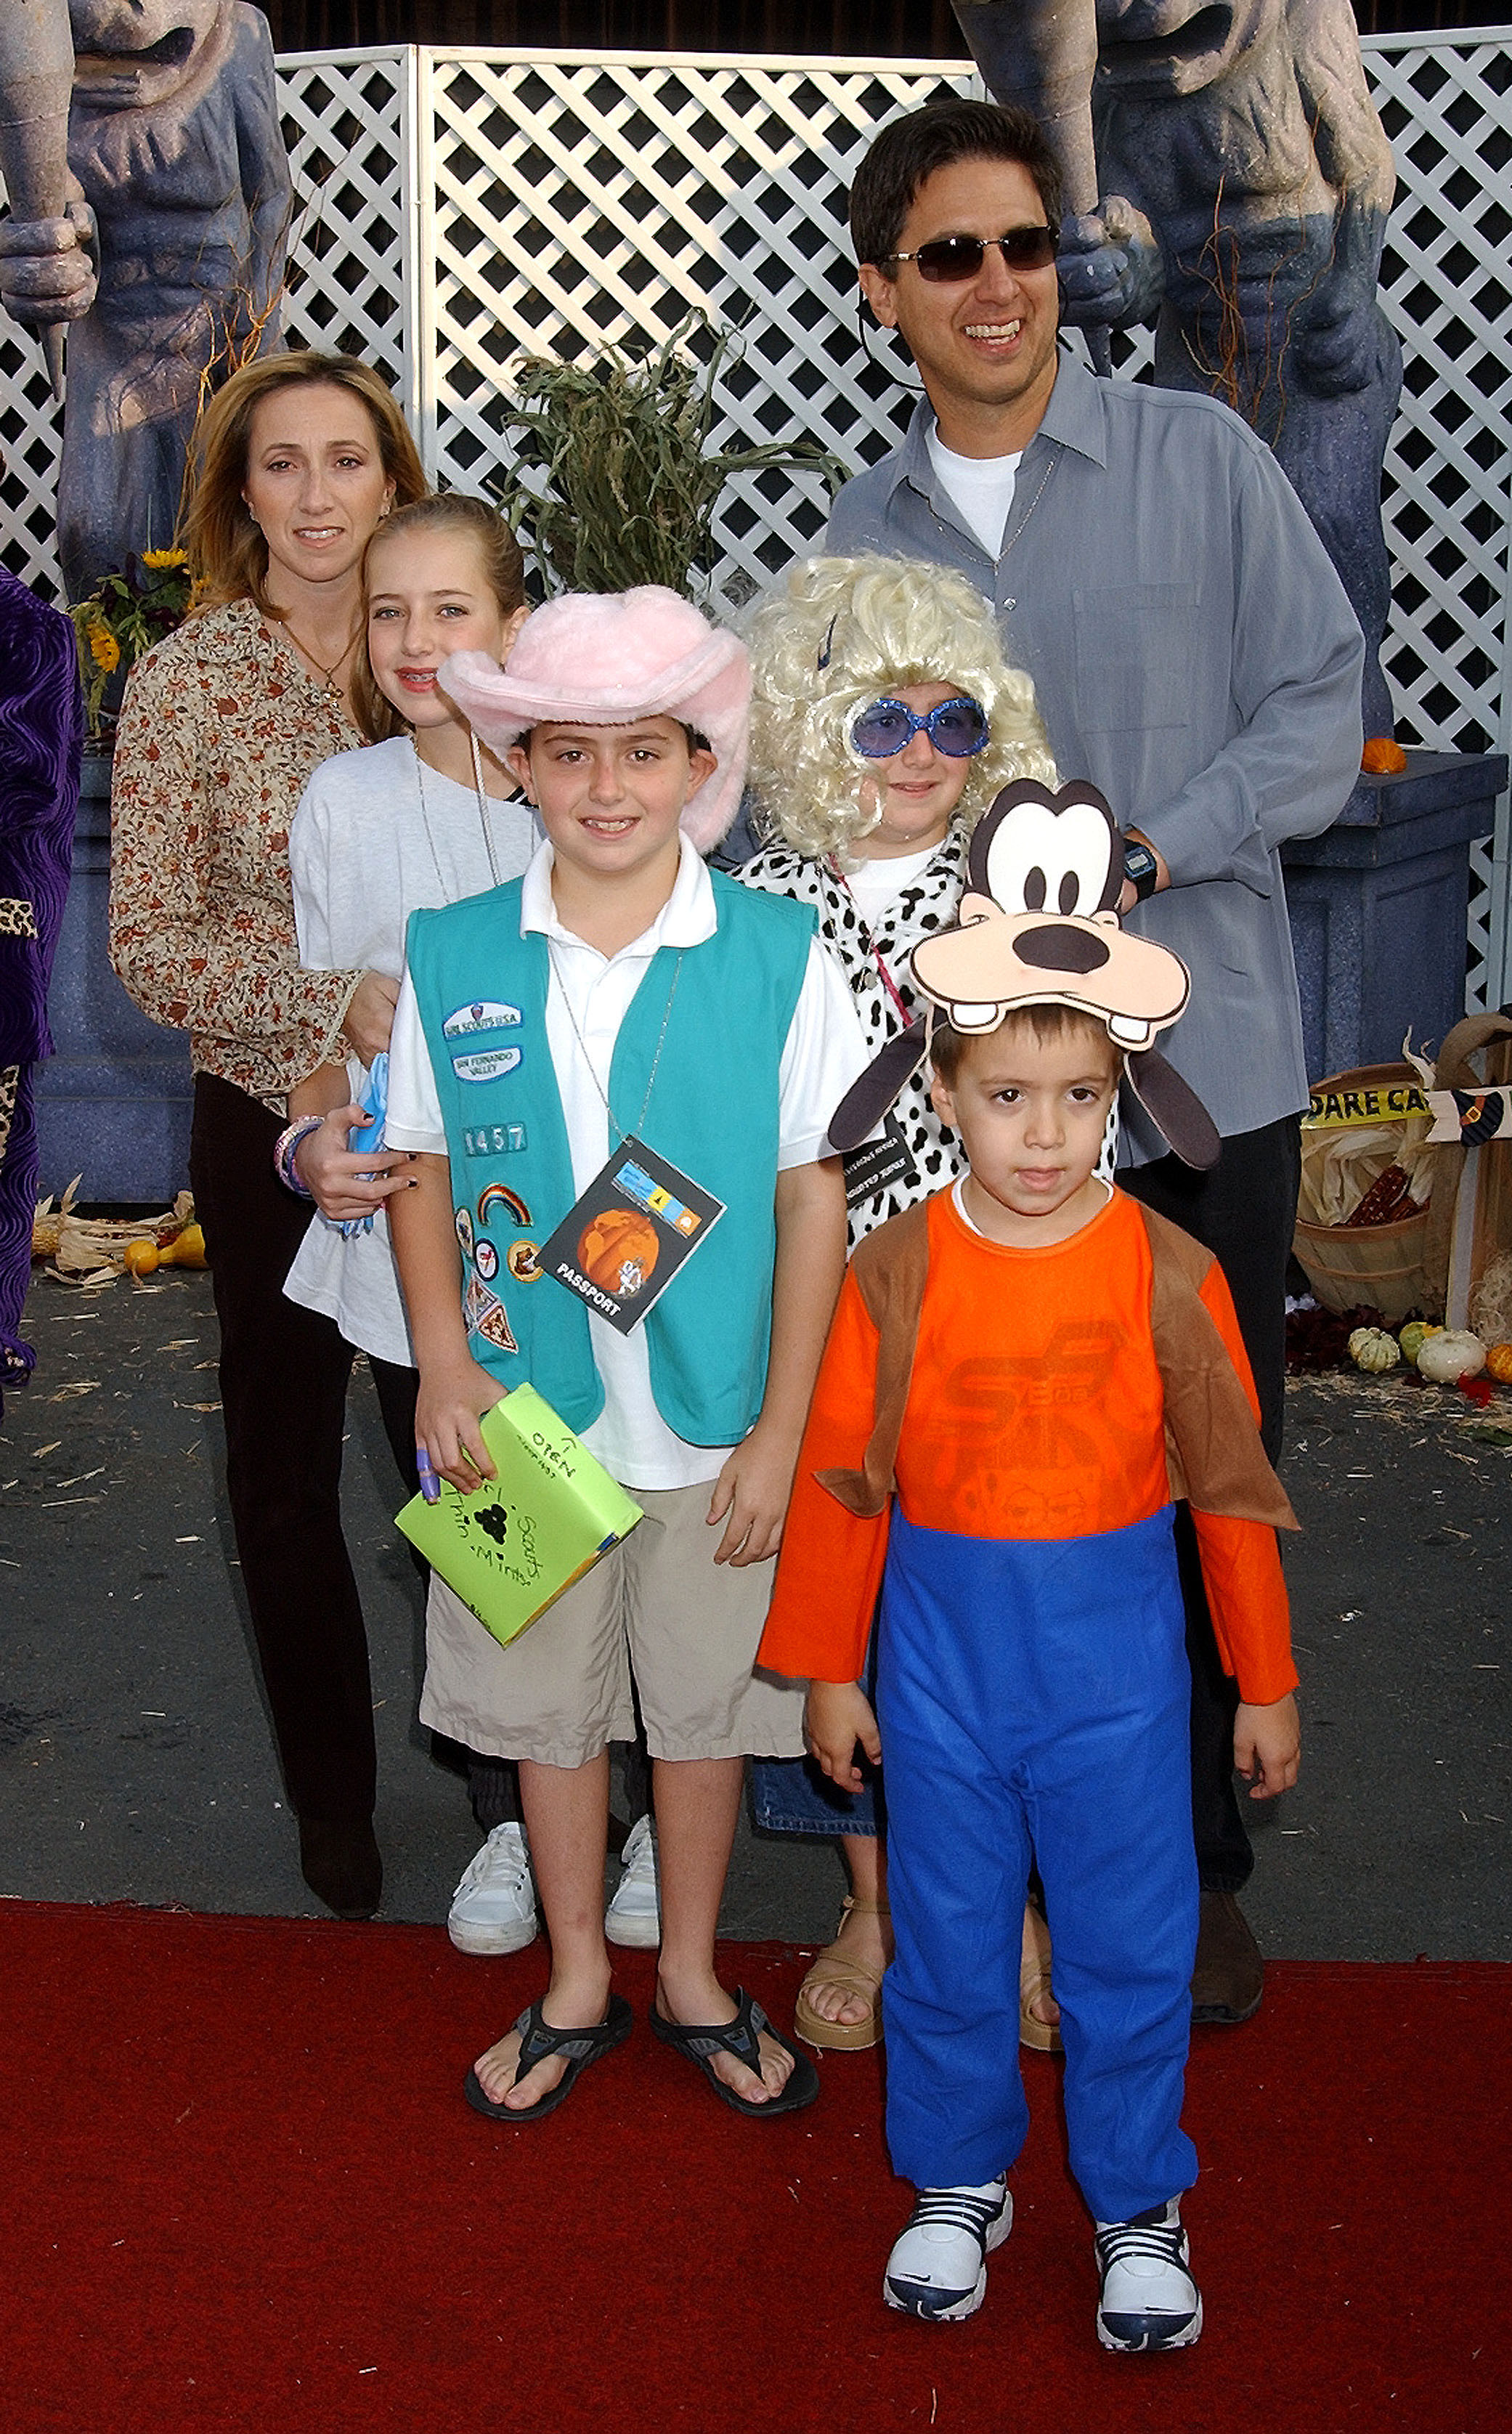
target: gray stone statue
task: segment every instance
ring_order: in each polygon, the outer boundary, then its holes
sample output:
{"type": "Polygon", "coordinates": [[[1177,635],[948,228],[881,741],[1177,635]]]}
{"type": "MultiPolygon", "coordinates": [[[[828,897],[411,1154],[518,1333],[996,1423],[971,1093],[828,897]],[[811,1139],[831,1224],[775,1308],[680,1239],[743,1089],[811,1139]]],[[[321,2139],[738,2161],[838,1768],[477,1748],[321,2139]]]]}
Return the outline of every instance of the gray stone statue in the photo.
{"type": "Polygon", "coordinates": [[[1390,603],[1390,570],[1380,517],[1381,463],[1400,390],[1401,351],[1375,294],[1385,225],[1396,184],[1390,149],[1366,82],[1349,0],[956,0],[956,13],[992,94],[1031,109],[1045,125],[1067,176],[1068,202],[1060,265],[1066,317],[1094,334],[1155,319],[1157,381],[1218,395],[1271,442],[1342,577],[1367,640],[1363,706],[1366,737],[1391,735],[1393,711],[1378,656],[1390,603]]]}
{"type": "MultiPolygon", "coordinates": [[[[203,393],[237,363],[275,344],[292,187],[277,108],[272,46],[265,16],[240,0],[67,0],[75,57],[66,141],[66,189],[59,209],[0,225],[0,300],[16,319],[44,334],[69,324],[58,535],[67,593],[77,600],[134,551],[170,544],[179,511],[186,445],[203,393]]],[[[47,10],[62,0],[4,0],[18,14],[0,58],[0,130],[32,128],[34,154],[47,143],[37,77],[14,55],[35,18],[37,49],[45,47],[47,10]]]]}

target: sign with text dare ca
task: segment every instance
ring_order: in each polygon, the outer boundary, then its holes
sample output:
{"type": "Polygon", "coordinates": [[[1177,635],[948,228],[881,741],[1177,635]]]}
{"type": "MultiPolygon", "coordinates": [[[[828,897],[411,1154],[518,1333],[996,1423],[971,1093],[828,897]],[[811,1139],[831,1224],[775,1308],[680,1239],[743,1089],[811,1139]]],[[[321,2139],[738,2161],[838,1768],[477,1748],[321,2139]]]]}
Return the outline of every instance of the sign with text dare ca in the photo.
{"type": "Polygon", "coordinates": [[[1308,1112],[1303,1122],[1311,1129],[1350,1127],[1372,1123],[1399,1122],[1433,1113],[1427,1097],[1418,1086],[1405,1083],[1335,1089],[1313,1088],[1308,1112]]]}

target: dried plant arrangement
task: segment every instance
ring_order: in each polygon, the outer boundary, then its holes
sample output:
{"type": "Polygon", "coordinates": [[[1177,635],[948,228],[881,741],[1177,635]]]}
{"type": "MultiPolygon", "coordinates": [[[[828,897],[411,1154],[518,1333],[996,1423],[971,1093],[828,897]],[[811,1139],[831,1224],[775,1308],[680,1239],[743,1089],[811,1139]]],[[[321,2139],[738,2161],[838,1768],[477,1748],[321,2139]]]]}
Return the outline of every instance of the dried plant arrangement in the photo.
{"type": "Polygon", "coordinates": [[[193,1197],[187,1191],[179,1193],[171,1209],[139,1219],[125,1220],[80,1217],[75,1208],[82,1177],[76,1175],[58,1203],[50,1195],[38,1202],[34,1210],[31,1259],[50,1262],[43,1272],[61,1283],[93,1286],[111,1283],[123,1272],[141,1278],[162,1266],[205,1267],[203,1234],[195,1220],[193,1197]]]}
{"type": "Polygon", "coordinates": [[[716,381],[739,336],[693,312],[652,351],[638,359],[610,347],[585,364],[534,356],[522,364],[505,429],[515,448],[514,466],[500,488],[500,502],[550,591],[614,591],[654,582],[695,597],[700,577],[705,590],[713,557],[712,521],[719,494],[732,474],[768,469],[820,472],[833,494],[849,470],[816,441],[800,439],[737,450],[711,449],[716,381]]]}
{"type": "Polygon", "coordinates": [[[105,744],[114,728],[114,712],[105,705],[108,690],[119,703],[121,687],[136,661],[180,625],[190,603],[191,586],[184,551],[177,548],[148,549],[130,557],[125,570],[105,574],[88,598],[70,607],[77,639],[89,737],[93,746],[105,744]]]}

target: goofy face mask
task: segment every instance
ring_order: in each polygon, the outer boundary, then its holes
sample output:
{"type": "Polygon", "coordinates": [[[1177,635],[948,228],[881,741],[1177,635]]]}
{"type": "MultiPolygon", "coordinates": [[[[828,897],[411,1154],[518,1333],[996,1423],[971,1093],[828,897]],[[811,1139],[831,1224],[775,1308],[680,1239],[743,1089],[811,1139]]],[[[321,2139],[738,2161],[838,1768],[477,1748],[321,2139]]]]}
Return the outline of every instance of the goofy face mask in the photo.
{"type": "Polygon", "coordinates": [[[1123,875],[1122,838],[1108,803],[1091,785],[1074,781],[1054,795],[1031,780],[1005,787],[973,833],[957,922],[919,942],[908,958],[911,976],[931,1010],[888,1043],[842,1102],[830,1125],[830,1145],[843,1153],[868,1138],[927,1051],[929,1030],[941,1016],[961,1033],[989,1033],[1020,1006],[1057,1002],[1103,1021],[1113,1042],[1126,1052],[1125,1081],[1179,1157],[1195,1170],[1211,1168],[1219,1157],[1219,1137],[1202,1104],[1153,1046],[1157,1035],[1177,1020],[1191,993],[1187,968],[1168,948],[1122,932],[1116,909],[1123,875]]]}

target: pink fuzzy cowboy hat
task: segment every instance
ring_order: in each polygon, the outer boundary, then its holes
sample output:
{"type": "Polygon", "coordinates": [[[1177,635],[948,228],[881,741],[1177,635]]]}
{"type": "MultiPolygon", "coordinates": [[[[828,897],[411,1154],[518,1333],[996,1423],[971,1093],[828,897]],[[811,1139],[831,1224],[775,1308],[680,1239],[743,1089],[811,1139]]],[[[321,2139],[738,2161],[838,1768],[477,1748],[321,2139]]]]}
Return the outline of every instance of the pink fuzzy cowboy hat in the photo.
{"type": "Polygon", "coordinates": [[[447,659],[438,674],[441,686],[490,748],[502,754],[537,722],[622,726],[651,715],[674,715],[707,737],[717,762],[716,771],[688,797],[679,824],[699,852],[706,852],[726,834],[738,810],[747,761],[750,673],[746,646],[731,633],[712,625],[692,604],[663,586],[644,586],[617,594],[567,594],[550,601],[527,618],[503,669],[482,652],[459,652],[447,659]]]}

